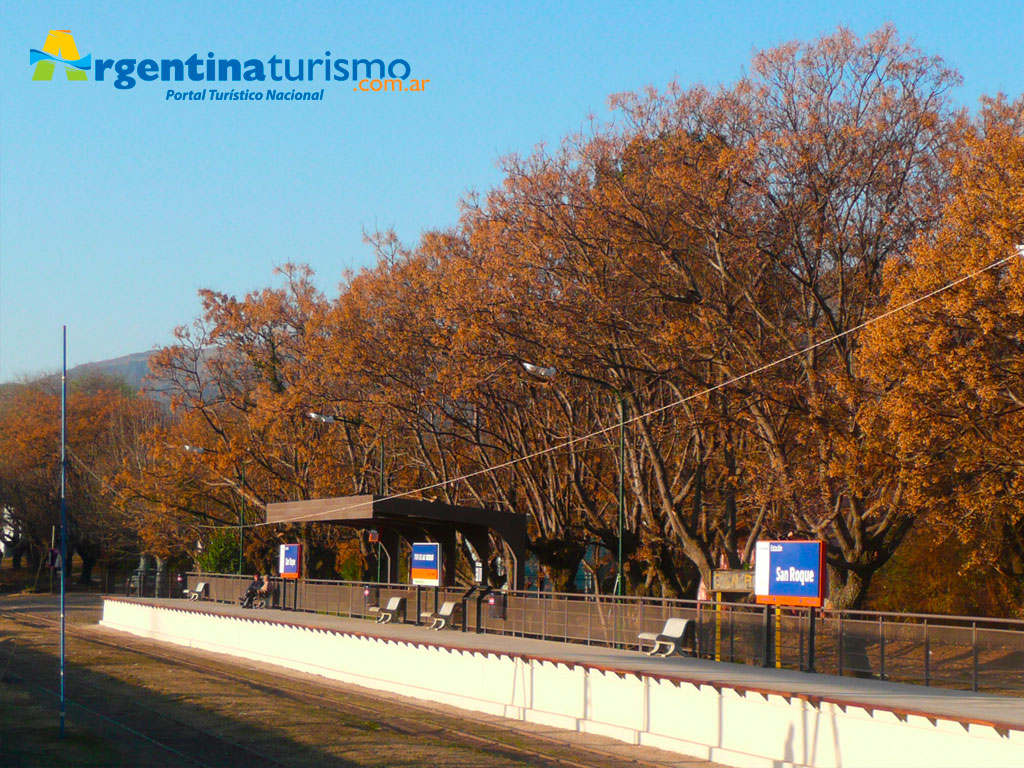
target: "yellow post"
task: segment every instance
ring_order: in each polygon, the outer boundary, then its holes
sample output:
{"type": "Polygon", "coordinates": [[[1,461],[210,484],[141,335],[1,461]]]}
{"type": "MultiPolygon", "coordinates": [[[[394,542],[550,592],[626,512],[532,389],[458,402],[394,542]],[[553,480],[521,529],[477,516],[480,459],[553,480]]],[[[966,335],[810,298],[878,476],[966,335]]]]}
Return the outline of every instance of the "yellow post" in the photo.
{"type": "Polygon", "coordinates": [[[715,661],[721,661],[721,645],[722,601],[721,592],[716,592],[716,603],[715,638],[715,661]]]}
{"type": "Polygon", "coordinates": [[[780,607],[776,607],[775,626],[775,644],[776,668],[782,668],[782,663],[781,643],[782,637],[782,629],[783,609],[780,607]]]}

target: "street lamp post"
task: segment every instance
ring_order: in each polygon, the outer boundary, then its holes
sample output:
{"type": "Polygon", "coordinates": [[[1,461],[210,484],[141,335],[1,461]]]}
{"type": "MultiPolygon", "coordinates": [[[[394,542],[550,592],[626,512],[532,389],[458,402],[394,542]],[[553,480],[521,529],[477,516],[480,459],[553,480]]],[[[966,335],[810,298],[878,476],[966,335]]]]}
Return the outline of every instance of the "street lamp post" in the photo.
{"type": "MultiPolygon", "coordinates": [[[[625,442],[624,438],[625,420],[625,402],[624,397],[620,391],[608,384],[587,378],[586,381],[592,381],[607,387],[613,391],[618,399],[619,423],[619,461],[618,484],[618,525],[617,568],[615,591],[616,595],[622,596],[624,590],[623,577],[623,546],[625,478],[625,442]]],[[[520,363],[526,372],[538,378],[551,381],[557,374],[557,369],[550,367],[539,366],[526,362],[520,363]]],[[[570,373],[566,374],[573,378],[582,378],[570,373]]]]}
{"type": "MultiPolygon", "coordinates": [[[[241,506],[239,510],[239,517],[238,530],[239,538],[238,574],[241,575],[243,571],[244,531],[245,499],[244,492],[245,480],[244,461],[240,470],[240,476],[242,487],[241,502],[241,506]]],[[[182,446],[184,451],[200,455],[211,453],[216,453],[216,451],[198,446],[186,445],[182,446]]]]}
{"type": "MultiPolygon", "coordinates": [[[[307,415],[311,420],[324,424],[347,423],[355,426],[359,426],[363,423],[361,419],[340,419],[334,416],[322,414],[311,410],[307,415]]],[[[383,436],[381,436],[379,450],[379,494],[382,498],[386,493],[385,470],[384,466],[385,456],[385,449],[383,436]]],[[[378,536],[377,571],[377,582],[380,583],[381,559],[381,555],[382,545],[378,536]]],[[[390,553],[389,556],[389,565],[390,563],[390,553]]]]}
{"type": "Polygon", "coordinates": [[[616,583],[617,588],[616,592],[620,597],[624,592],[623,574],[623,538],[624,516],[624,490],[625,468],[625,442],[624,438],[625,418],[625,402],[621,394],[617,392],[619,409],[619,462],[618,495],[618,569],[616,583]]]}

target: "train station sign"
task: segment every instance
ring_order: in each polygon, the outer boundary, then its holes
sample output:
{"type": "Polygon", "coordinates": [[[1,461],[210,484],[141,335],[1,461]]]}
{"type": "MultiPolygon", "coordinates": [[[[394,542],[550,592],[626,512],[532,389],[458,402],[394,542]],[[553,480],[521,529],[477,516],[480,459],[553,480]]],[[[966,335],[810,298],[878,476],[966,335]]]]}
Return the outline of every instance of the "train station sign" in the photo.
{"type": "Polygon", "coordinates": [[[288,579],[298,579],[300,575],[301,561],[301,544],[284,544],[279,546],[279,565],[278,570],[281,577],[288,579]]]}
{"type": "Polygon", "coordinates": [[[755,553],[755,593],[757,603],[794,606],[819,607],[823,604],[825,593],[825,547],[822,541],[757,541],[755,553]]]}
{"type": "Polygon", "coordinates": [[[413,585],[434,586],[441,586],[442,567],[441,544],[431,542],[418,542],[412,544],[411,566],[410,571],[413,585]]]}
{"type": "Polygon", "coordinates": [[[741,593],[754,593],[754,570],[717,570],[713,572],[712,592],[741,593]]]}

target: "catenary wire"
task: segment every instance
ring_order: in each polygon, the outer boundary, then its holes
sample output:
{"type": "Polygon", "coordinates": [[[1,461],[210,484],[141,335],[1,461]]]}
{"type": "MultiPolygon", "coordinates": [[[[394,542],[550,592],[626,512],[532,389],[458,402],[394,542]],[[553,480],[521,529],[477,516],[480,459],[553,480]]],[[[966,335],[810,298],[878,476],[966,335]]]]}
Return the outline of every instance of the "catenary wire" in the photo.
{"type": "MultiPolygon", "coordinates": [[[[1017,247],[1016,253],[993,262],[843,331],[834,334],[774,360],[699,391],[623,420],[622,426],[626,426],[700,398],[750,378],[900,313],[1018,258],[1024,257],[1024,245],[1017,247]]],[[[386,495],[290,519],[288,523],[300,522],[321,519],[323,515],[355,510],[385,501],[419,496],[427,492],[448,486],[503,469],[546,455],[560,452],[573,446],[610,433],[621,428],[618,423],[561,442],[551,446],[451,478],[410,490],[386,495]]],[[[254,528],[281,523],[258,522],[239,525],[195,525],[196,528],[221,529],[254,528]]],[[[68,452],[87,471],[106,485],[105,481],[97,475],[72,452],[68,452]]]]}
{"type": "MultiPolygon", "coordinates": [[[[796,351],[697,392],[628,418],[621,423],[625,426],[672,409],[757,375],[863,329],[915,306],[1024,255],[1024,246],[1019,246],[1015,254],[1000,259],[852,327],[806,346],[796,351]]],[[[307,515],[293,518],[286,522],[292,523],[318,519],[324,515],[353,510],[384,501],[415,496],[509,467],[548,454],[559,452],[580,443],[612,432],[620,428],[617,424],[575,437],[552,446],[465,474],[407,491],[392,494],[366,501],[357,502],[307,515]]],[[[281,524],[264,522],[248,524],[244,527],[256,527],[281,524]]],[[[222,526],[198,526],[219,529],[222,526]]],[[[223,526],[234,528],[239,526],[223,526]]]]}

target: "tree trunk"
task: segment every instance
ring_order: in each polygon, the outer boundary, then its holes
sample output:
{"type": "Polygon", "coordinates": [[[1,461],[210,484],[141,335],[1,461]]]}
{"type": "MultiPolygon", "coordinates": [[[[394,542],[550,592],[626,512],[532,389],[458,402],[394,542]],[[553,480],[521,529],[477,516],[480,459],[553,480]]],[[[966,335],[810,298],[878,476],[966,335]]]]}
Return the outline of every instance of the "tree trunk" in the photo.
{"type": "Polygon", "coordinates": [[[65,578],[67,583],[71,582],[73,558],[77,550],[74,542],[69,538],[67,543],[66,558],[63,564],[65,578]]]}
{"type": "Polygon", "coordinates": [[[575,592],[575,579],[585,552],[585,546],[577,540],[548,538],[534,542],[531,548],[551,580],[555,591],[564,593],[575,592]]]}
{"type": "Polygon", "coordinates": [[[92,585],[92,572],[98,558],[93,553],[80,553],[82,561],[82,568],[79,581],[80,585],[92,585]]]}
{"type": "Polygon", "coordinates": [[[26,555],[30,550],[29,542],[24,538],[23,538],[15,544],[11,552],[13,570],[20,570],[22,567],[22,561],[26,555]]]}
{"type": "Polygon", "coordinates": [[[840,569],[830,565],[827,567],[829,582],[829,598],[833,607],[837,609],[855,609],[860,607],[866,595],[870,580],[870,575],[865,576],[858,570],[840,569]]]}
{"type": "Polygon", "coordinates": [[[84,541],[78,543],[78,552],[82,562],[82,568],[79,581],[80,585],[90,585],[92,582],[92,571],[101,553],[101,548],[96,542],[88,541],[84,541]]]}
{"type": "Polygon", "coordinates": [[[672,549],[666,542],[662,541],[657,547],[652,565],[656,571],[661,588],[661,598],[685,598],[685,587],[682,580],[680,569],[689,563],[684,558],[676,558],[672,549]]]}

